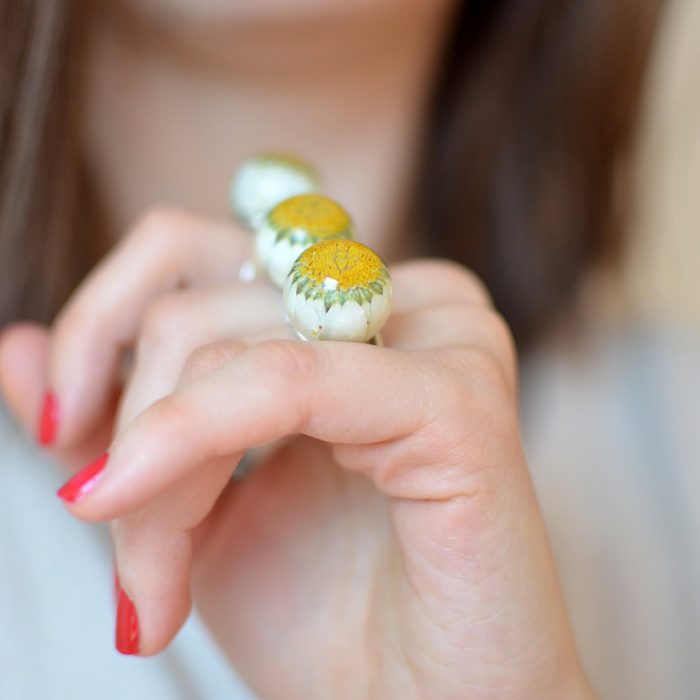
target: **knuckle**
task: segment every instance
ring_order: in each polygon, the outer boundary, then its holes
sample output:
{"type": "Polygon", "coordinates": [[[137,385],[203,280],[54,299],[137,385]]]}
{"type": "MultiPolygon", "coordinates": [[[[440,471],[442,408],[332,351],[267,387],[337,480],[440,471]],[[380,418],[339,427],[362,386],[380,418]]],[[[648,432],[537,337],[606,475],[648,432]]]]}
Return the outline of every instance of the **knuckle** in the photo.
{"type": "Polygon", "coordinates": [[[161,251],[165,246],[171,247],[173,243],[173,236],[177,236],[185,227],[190,218],[185,212],[174,207],[162,206],[156,206],[146,211],[136,222],[127,236],[127,243],[139,247],[154,248],[161,251]]]}
{"type": "Polygon", "coordinates": [[[508,324],[504,317],[496,310],[490,309],[484,315],[484,329],[493,347],[503,350],[507,350],[515,355],[515,345],[512,333],[508,324]]]}
{"type": "Polygon", "coordinates": [[[255,350],[262,375],[270,378],[270,390],[277,392],[280,396],[292,398],[294,406],[289,411],[290,422],[288,428],[290,432],[305,432],[312,418],[312,407],[308,400],[309,392],[304,390],[317,379],[319,358],[312,343],[296,341],[270,340],[256,346],[255,350]]]}
{"type": "Polygon", "coordinates": [[[244,342],[228,341],[217,341],[198,348],[189,355],[185,363],[182,374],[182,381],[186,383],[196,380],[217,370],[229,362],[236,356],[248,348],[244,342]]]}
{"type": "Polygon", "coordinates": [[[256,347],[256,352],[258,359],[267,371],[285,380],[290,380],[296,382],[302,382],[312,378],[316,372],[318,361],[317,355],[310,343],[295,341],[287,341],[274,339],[263,342],[256,347]]]}
{"type": "Polygon", "coordinates": [[[173,207],[155,207],[144,213],[128,231],[115,250],[108,254],[95,269],[91,271],[68,302],[58,314],[55,323],[57,325],[79,326],[93,321],[101,315],[115,312],[115,300],[127,297],[115,278],[116,270],[135,266],[141,270],[143,274],[150,274],[160,266],[160,261],[175,256],[182,257],[182,252],[175,239],[186,234],[190,229],[192,219],[190,215],[173,207]],[[119,293],[95,294],[95,290],[103,290],[108,288],[117,289],[119,293]]]}
{"type": "Polygon", "coordinates": [[[446,277],[446,284],[454,289],[454,292],[466,300],[486,306],[492,306],[492,301],[491,296],[484,283],[478,275],[465,266],[451,260],[445,267],[443,273],[446,277]]]}
{"type": "Polygon", "coordinates": [[[143,433],[150,436],[154,444],[164,441],[168,442],[180,439],[182,435],[186,434],[189,423],[191,419],[187,405],[182,402],[177,394],[172,394],[152,404],[143,417],[146,421],[146,429],[143,433]]]}
{"type": "Polygon", "coordinates": [[[515,386],[517,382],[517,371],[518,365],[516,345],[509,325],[503,316],[499,313],[495,311],[491,311],[488,316],[489,320],[488,325],[488,331],[491,341],[493,356],[496,359],[500,369],[504,374],[510,385],[512,390],[515,390],[515,386]]]}
{"type": "Polygon", "coordinates": [[[473,346],[454,349],[448,352],[448,365],[453,378],[452,391],[454,409],[466,413],[491,414],[494,418],[515,406],[515,380],[508,367],[504,366],[502,359],[486,348],[473,346]]]}
{"type": "Polygon", "coordinates": [[[488,306],[492,306],[492,298],[485,285],[478,275],[462,264],[456,261],[443,259],[426,259],[418,263],[423,269],[421,271],[425,276],[429,276],[456,301],[463,301],[467,303],[488,306]]]}
{"type": "Polygon", "coordinates": [[[518,442],[517,411],[502,391],[494,392],[492,384],[485,385],[473,377],[464,381],[453,381],[453,389],[443,394],[444,405],[431,422],[427,423],[419,433],[420,443],[424,453],[422,463],[430,463],[440,468],[440,478],[459,481],[466,474],[475,475],[485,469],[498,464],[498,456],[505,446],[518,442]]]}
{"type": "Polygon", "coordinates": [[[55,318],[52,327],[52,333],[55,339],[61,339],[73,337],[78,329],[82,329],[90,326],[99,312],[91,302],[87,295],[81,294],[76,294],[60,309],[55,318]]]}
{"type": "Polygon", "coordinates": [[[163,297],[152,303],[145,313],[137,345],[137,355],[177,343],[187,331],[192,314],[192,294],[188,292],[182,292],[176,294],[163,297]]]}
{"type": "Polygon", "coordinates": [[[517,375],[517,353],[514,339],[509,326],[504,317],[493,308],[477,308],[467,305],[461,309],[462,320],[458,322],[469,330],[468,336],[463,345],[462,352],[467,354],[474,353],[475,357],[480,358],[479,364],[488,365],[495,364],[501,373],[508,379],[510,384],[514,387],[517,375]]]}

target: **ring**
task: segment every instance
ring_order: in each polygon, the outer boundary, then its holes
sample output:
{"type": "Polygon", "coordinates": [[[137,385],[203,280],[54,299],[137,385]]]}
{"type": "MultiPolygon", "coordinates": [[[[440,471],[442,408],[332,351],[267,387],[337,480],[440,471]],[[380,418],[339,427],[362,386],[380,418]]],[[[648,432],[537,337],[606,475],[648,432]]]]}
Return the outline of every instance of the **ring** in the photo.
{"type": "Polygon", "coordinates": [[[388,269],[380,257],[368,247],[358,242],[345,239],[333,239],[314,244],[301,253],[293,265],[283,287],[285,311],[288,319],[303,340],[340,340],[356,342],[367,342],[374,339],[373,344],[378,345],[382,340],[377,335],[388,319],[391,309],[392,287],[388,269]]]}
{"type": "Polygon", "coordinates": [[[301,159],[289,154],[265,153],[247,158],[238,168],[231,182],[230,191],[230,204],[235,216],[248,228],[254,231],[258,228],[267,212],[280,202],[295,195],[318,191],[320,187],[320,178],[314,168],[301,159]]]}
{"type": "Polygon", "coordinates": [[[258,262],[275,284],[282,287],[293,264],[300,254],[312,245],[321,241],[333,239],[353,239],[355,234],[354,225],[349,215],[343,207],[325,195],[314,193],[308,193],[289,198],[278,204],[267,213],[256,233],[256,255],[258,262]]]}
{"type": "Polygon", "coordinates": [[[354,240],[355,228],[351,218],[342,206],[319,192],[320,180],[315,170],[300,159],[290,156],[268,153],[248,158],[238,169],[232,181],[230,195],[232,208],[236,216],[255,233],[255,259],[245,261],[238,271],[239,282],[250,283],[255,279],[259,269],[264,269],[271,280],[282,288],[286,317],[302,340],[336,340],[369,343],[380,347],[384,344],[379,332],[388,319],[391,309],[392,287],[387,267],[380,257],[368,247],[354,240]]]}

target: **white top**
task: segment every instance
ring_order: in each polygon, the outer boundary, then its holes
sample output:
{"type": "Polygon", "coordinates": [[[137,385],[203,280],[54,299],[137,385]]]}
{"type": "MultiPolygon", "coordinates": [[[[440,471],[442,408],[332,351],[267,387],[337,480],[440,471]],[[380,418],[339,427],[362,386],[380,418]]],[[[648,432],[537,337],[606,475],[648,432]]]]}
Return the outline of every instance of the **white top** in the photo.
{"type": "MultiPolygon", "coordinates": [[[[682,700],[700,697],[700,470],[700,342],[631,331],[581,344],[572,351],[551,348],[534,356],[523,372],[523,431],[530,464],[544,511],[583,660],[601,697],[613,700],[682,700]]],[[[84,525],[68,515],[54,492],[65,477],[0,413],[0,699],[5,700],[143,700],[236,700],[249,697],[197,619],[191,619],[168,652],[148,659],[122,657],[113,648],[114,603],[110,549],[104,528],[84,525]]]]}

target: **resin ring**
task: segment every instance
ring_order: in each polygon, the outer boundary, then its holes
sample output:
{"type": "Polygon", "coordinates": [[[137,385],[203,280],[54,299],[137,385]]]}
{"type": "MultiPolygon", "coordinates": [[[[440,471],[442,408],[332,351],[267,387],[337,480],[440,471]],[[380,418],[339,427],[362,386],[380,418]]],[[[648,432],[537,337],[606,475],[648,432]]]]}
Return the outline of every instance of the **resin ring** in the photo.
{"type": "Polygon", "coordinates": [[[344,239],[335,239],[317,243],[306,249],[293,264],[283,288],[286,316],[301,338],[308,340],[339,340],[361,342],[373,340],[388,319],[391,308],[391,280],[386,266],[380,257],[368,247],[355,241],[344,239]]]}
{"type": "Polygon", "coordinates": [[[266,270],[272,282],[282,287],[293,264],[300,254],[313,244],[330,239],[352,239],[354,235],[354,225],[349,215],[344,208],[331,199],[321,194],[303,194],[285,200],[269,211],[256,234],[256,252],[258,264],[266,270]]]}
{"type": "Polygon", "coordinates": [[[320,179],[316,171],[304,161],[292,155],[269,153],[252,156],[245,160],[237,170],[230,187],[230,203],[235,216],[250,229],[256,230],[267,212],[280,202],[294,195],[317,191],[320,187],[320,179]]]}

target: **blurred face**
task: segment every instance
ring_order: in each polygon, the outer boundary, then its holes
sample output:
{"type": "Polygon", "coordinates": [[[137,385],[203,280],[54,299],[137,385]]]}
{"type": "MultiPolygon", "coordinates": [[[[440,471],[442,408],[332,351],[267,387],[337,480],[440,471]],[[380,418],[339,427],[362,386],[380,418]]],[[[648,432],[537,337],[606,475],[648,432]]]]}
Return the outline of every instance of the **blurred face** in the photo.
{"type": "Polygon", "coordinates": [[[251,153],[276,149],[299,153],[322,170],[329,192],[339,193],[363,229],[379,241],[403,214],[403,202],[410,190],[424,109],[451,10],[458,0],[98,0],[103,4],[93,17],[95,23],[90,98],[90,152],[105,181],[101,188],[112,201],[114,230],[124,229],[154,202],[171,201],[216,216],[227,216],[225,191],[233,165],[251,153]],[[140,163],[136,179],[133,162],[140,163]]]}
{"type": "MultiPolygon", "coordinates": [[[[205,60],[230,66],[230,60],[250,59],[288,69],[301,56],[311,57],[317,51],[347,50],[364,53],[365,47],[376,48],[384,44],[386,36],[391,35],[394,42],[401,42],[414,31],[405,27],[434,26],[436,18],[445,18],[460,0],[102,0],[113,13],[127,17],[132,29],[144,29],[143,37],[157,35],[167,43],[179,46],[205,60]]],[[[344,59],[352,62],[358,53],[344,59]]],[[[326,58],[318,58],[323,64],[326,58]]]]}

